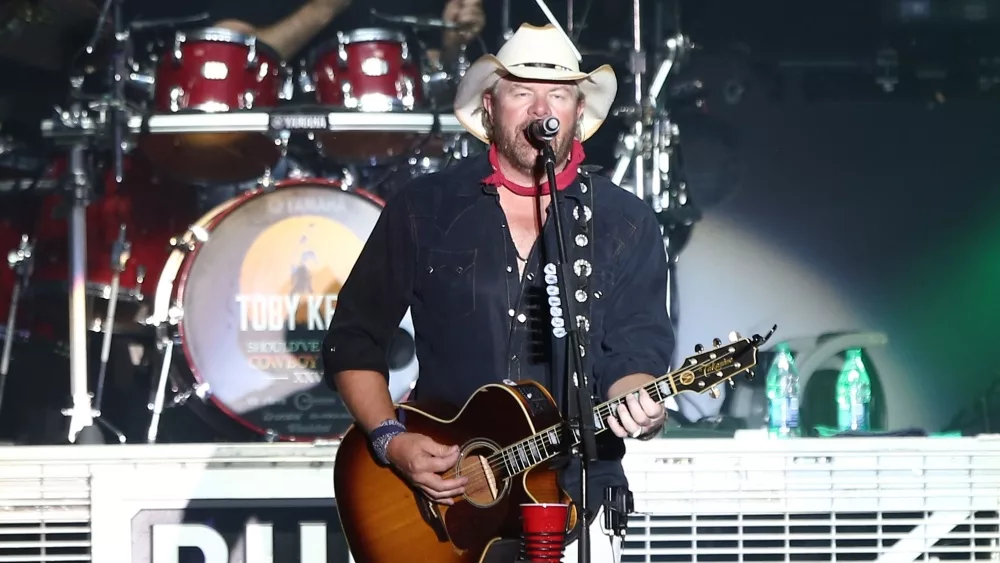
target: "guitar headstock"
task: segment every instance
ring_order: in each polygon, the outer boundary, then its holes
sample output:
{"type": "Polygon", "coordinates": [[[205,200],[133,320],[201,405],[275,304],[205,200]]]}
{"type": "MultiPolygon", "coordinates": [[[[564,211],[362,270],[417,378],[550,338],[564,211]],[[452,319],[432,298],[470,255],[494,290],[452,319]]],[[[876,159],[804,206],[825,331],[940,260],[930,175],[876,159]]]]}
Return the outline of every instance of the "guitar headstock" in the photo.
{"type": "Polygon", "coordinates": [[[719,397],[718,385],[728,382],[729,386],[735,386],[734,377],[745,372],[748,380],[753,380],[759,348],[768,341],[777,329],[775,324],[764,337],[756,334],[750,337],[742,337],[736,332],[729,333],[729,343],[725,344],[718,338],[713,340],[711,349],[706,349],[700,344],[695,347],[695,354],[686,358],[682,366],[673,373],[672,382],[677,392],[690,391],[698,393],[708,393],[715,398],[719,397]]]}

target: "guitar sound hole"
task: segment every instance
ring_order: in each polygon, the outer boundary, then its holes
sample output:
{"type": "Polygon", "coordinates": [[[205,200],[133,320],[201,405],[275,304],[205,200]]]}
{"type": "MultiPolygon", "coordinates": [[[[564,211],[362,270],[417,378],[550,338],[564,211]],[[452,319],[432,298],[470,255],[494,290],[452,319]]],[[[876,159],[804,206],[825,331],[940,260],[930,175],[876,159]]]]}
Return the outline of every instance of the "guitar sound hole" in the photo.
{"type": "Polygon", "coordinates": [[[474,442],[465,447],[460,463],[461,474],[469,479],[465,489],[465,498],[472,504],[483,507],[487,507],[496,503],[508,491],[509,483],[498,475],[501,465],[494,456],[491,467],[491,459],[500,449],[492,444],[481,442],[474,442]]]}

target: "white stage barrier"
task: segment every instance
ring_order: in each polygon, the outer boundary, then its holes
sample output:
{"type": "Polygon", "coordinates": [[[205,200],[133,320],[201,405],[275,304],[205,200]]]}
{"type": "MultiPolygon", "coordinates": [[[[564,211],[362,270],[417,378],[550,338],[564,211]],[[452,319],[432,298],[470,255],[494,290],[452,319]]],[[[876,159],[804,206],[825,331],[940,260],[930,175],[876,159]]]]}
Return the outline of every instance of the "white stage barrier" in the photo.
{"type": "MultiPolygon", "coordinates": [[[[637,501],[624,556],[626,562],[725,561],[1000,561],[1000,436],[955,439],[811,439],[772,441],[751,439],[663,440],[630,443],[626,466],[637,501]]],[[[0,562],[187,563],[316,563],[348,560],[334,508],[332,474],[336,445],[260,444],[9,447],[0,449],[0,562]]]]}

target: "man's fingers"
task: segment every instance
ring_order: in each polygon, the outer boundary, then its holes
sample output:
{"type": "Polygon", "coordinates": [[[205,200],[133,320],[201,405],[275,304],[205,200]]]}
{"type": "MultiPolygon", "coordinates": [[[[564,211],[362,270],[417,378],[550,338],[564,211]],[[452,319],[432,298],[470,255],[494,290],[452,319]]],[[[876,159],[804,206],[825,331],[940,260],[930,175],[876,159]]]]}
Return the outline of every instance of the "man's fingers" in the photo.
{"type": "Polygon", "coordinates": [[[414,473],[442,473],[453,468],[457,460],[457,454],[445,457],[436,457],[432,455],[424,454],[415,465],[414,469],[414,473]]]}
{"type": "Polygon", "coordinates": [[[652,399],[648,392],[644,389],[641,389],[639,397],[639,404],[646,415],[651,419],[657,419],[663,416],[664,411],[663,406],[652,399]]]}
{"type": "MultiPolygon", "coordinates": [[[[633,418],[633,407],[622,404],[618,406],[618,418],[623,428],[631,435],[633,434],[641,428],[641,424],[633,418]]],[[[642,410],[636,403],[635,410],[642,410]]],[[[642,418],[646,418],[643,414],[642,418]]],[[[632,401],[636,401],[633,398],[632,401]]]]}
{"type": "Polygon", "coordinates": [[[605,419],[608,426],[615,435],[620,438],[625,438],[629,436],[629,433],[625,430],[614,416],[612,416],[605,419]]]}
{"type": "Polygon", "coordinates": [[[415,480],[420,487],[430,498],[440,501],[458,496],[464,493],[464,487],[467,482],[466,478],[450,479],[446,480],[435,474],[431,473],[426,473],[415,476],[415,480]]]}
{"type": "Polygon", "coordinates": [[[445,505],[454,505],[454,500],[450,497],[439,497],[437,492],[427,487],[421,485],[419,487],[428,498],[435,502],[445,505]]]}

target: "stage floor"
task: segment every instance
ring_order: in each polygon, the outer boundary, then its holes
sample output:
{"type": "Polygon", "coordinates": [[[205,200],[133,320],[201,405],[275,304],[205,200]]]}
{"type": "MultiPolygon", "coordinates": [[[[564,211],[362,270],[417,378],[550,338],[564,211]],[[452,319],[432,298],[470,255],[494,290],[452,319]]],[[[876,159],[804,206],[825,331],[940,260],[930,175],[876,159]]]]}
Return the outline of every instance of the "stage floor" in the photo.
{"type": "MultiPolygon", "coordinates": [[[[626,544],[626,561],[696,561],[789,560],[915,561],[933,557],[943,560],[1000,560],[1000,435],[974,438],[805,439],[784,441],[752,439],[670,439],[630,443],[625,465],[637,501],[626,544]]],[[[230,444],[16,447],[0,448],[0,561],[79,561],[122,562],[189,561],[187,545],[199,546],[209,557],[190,561],[288,561],[292,562],[349,561],[336,512],[332,481],[337,443],[321,444],[230,444]]]]}

